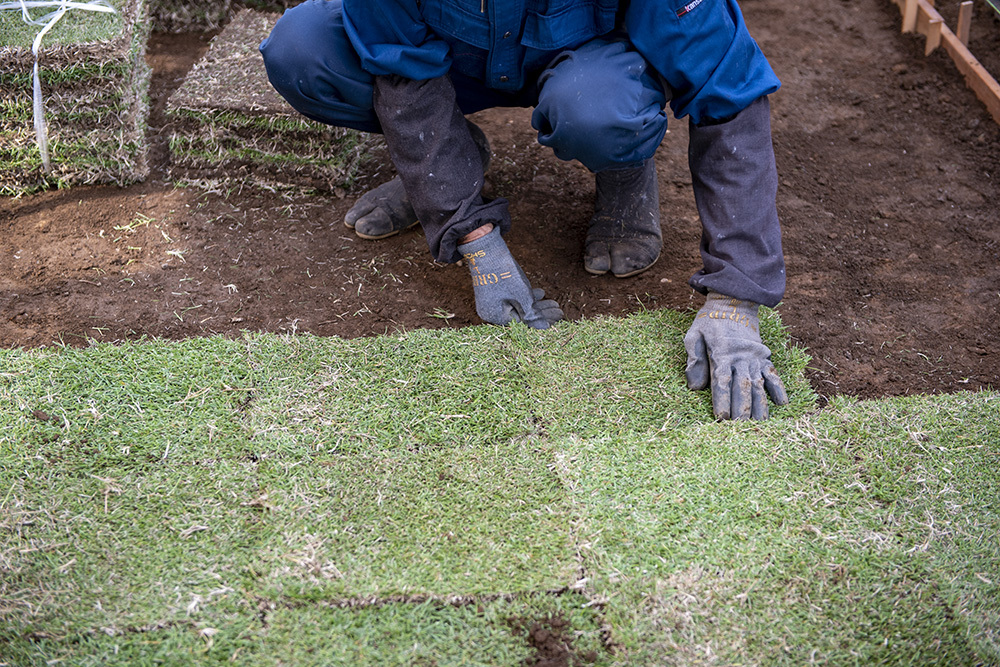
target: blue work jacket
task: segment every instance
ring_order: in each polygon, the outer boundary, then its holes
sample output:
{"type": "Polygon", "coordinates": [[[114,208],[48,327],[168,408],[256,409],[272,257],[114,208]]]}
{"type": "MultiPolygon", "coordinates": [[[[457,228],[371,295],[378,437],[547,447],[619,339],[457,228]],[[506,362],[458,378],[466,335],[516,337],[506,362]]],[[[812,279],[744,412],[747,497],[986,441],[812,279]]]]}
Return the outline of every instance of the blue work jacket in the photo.
{"type": "Polygon", "coordinates": [[[374,75],[396,75],[415,80],[433,79],[454,70],[485,83],[489,88],[514,93],[534,84],[538,75],[557,54],[614,32],[626,37],[670,86],[672,96],[670,103],[675,117],[690,116],[694,122],[731,117],[762,96],[776,91],[781,84],[757,45],[748,32],[736,0],[472,0],[343,0],[345,28],[364,69],[374,75]]]}

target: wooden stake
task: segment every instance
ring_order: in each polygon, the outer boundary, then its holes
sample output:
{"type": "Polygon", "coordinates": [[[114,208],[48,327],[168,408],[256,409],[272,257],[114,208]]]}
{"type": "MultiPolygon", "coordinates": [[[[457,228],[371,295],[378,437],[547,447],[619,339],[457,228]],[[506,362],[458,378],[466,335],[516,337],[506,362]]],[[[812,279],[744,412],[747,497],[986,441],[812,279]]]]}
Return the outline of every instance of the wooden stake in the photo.
{"type": "Polygon", "coordinates": [[[965,79],[967,85],[985,105],[996,122],[1000,125],[1000,85],[957,38],[951,31],[946,28],[943,32],[943,42],[946,49],[965,79]]]}
{"type": "Polygon", "coordinates": [[[963,45],[968,45],[973,14],[973,0],[967,0],[961,3],[959,11],[958,23],[956,33],[957,38],[961,41],[963,45]]]}
{"type": "Polygon", "coordinates": [[[941,43],[941,39],[943,23],[943,18],[938,16],[929,18],[926,34],[927,37],[925,49],[925,56],[933,52],[941,43]]]}
{"type": "MultiPolygon", "coordinates": [[[[900,7],[903,18],[903,32],[919,32],[927,37],[927,54],[942,44],[965,79],[967,85],[984,104],[995,121],[1000,125],[1000,84],[979,62],[960,38],[950,30],[929,0],[889,0],[900,7]]],[[[961,5],[960,24],[966,23],[971,19],[971,9],[965,8],[972,2],[966,1],[961,5]]],[[[1000,5],[1000,0],[986,0],[991,6],[1000,5]]],[[[963,29],[960,25],[959,29],[967,34],[967,28],[963,29]]]]}
{"type": "Polygon", "coordinates": [[[907,33],[913,32],[916,28],[919,2],[918,0],[917,0],[905,0],[905,3],[903,11],[902,32],[907,33]]]}

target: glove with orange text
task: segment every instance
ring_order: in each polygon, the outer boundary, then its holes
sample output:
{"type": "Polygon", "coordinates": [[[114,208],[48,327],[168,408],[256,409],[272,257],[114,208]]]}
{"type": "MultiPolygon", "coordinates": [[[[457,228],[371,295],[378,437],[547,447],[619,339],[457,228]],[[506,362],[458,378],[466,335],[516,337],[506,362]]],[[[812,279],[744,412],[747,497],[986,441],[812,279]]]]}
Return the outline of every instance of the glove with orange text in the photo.
{"type": "Polygon", "coordinates": [[[544,299],[544,290],[533,289],[523,271],[511,254],[499,230],[496,226],[489,234],[457,247],[468,266],[472,275],[477,314],[486,322],[499,325],[506,325],[513,321],[520,321],[534,329],[546,329],[555,322],[563,318],[563,312],[556,301],[544,299]]]}
{"type": "Polygon", "coordinates": [[[788,404],[787,393],[771,361],[771,352],[762,342],[759,331],[758,304],[710,292],[684,339],[688,357],[686,375],[688,387],[695,391],[711,386],[714,415],[720,419],[768,419],[768,394],[777,405],[788,404]]]}

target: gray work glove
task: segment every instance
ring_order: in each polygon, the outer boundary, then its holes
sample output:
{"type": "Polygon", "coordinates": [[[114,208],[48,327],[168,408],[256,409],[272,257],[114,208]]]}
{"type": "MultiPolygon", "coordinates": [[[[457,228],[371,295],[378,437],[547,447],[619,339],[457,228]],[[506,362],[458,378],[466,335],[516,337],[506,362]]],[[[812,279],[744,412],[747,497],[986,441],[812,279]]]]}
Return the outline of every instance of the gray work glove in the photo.
{"type": "Polygon", "coordinates": [[[499,325],[506,325],[513,321],[520,321],[534,329],[546,329],[555,322],[563,318],[563,312],[554,300],[544,300],[544,290],[532,289],[526,276],[510,252],[501,235],[499,228],[495,227],[490,233],[471,242],[457,246],[469,267],[473,282],[477,314],[486,322],[499,325]]]}
{"type": "Polygon", "coordinates": [[[759,332],[758,304],[731,298],[711,291],[684,339],[688,357],[686,375],[688,387],[693,390],[702,390],[710,385],[715,416],[719,419],[768,419],[767,395],[778,405],[788,404],[787,393],[770,359],[772,353],[762,342],[759,332]]]}

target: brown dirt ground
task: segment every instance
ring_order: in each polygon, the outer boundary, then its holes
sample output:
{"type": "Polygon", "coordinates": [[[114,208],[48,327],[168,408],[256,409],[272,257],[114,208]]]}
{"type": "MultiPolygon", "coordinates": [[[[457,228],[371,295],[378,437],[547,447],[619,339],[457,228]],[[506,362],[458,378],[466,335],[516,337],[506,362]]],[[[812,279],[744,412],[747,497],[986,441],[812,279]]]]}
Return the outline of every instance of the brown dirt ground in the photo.
{"type": "MultiPolygon", "coordinates": [[[[772,100],[775,145],[781,181],[778,204],[782,217],[789,284],[780,312],[794,339],[814,356],[809,376],[820,395],[847,394],[865,397],[971,390],[1000,384],[1000,281],[1000,131],[941,50],[924,58],[922,38],[899,34],[899,10],[887,0],[836,0],[821,7],[805,0],[743,0],[747,23],[785,84],[772,100]]],[[[477,323],[466,268],[433,263],[418,230],[379,243],[360,240],[341,224],[355,196],[284,195],[231,183],[208,190],[172,186],[162,107],[208,44],[209,34],[154,35],[147,58],[154,69],[151,129],[153,176],[134,187],[86,187],[0,200],[0,345],[26,347],[154,337],[178,338],[252,330],[355,337],[419,328],[458,327],[477,323]]],[[[701,304],[685,282],[698,267],[699,226],[686,165],[686,123],[674,122],[658,156],[665,248],[658,265],[641,276],[626,280],[588,275],[581,266],[583,239],[593,200],[593,179],[580,165],[561,163],[535,142],[526,110],[493,110],[476,115],[496,153],[489,176],[492,193],[509,197],[515,225],[508,242],[532,281],[561,302],[570,319],[623,314],[646,308],[687,308],[701,304]]],[[[978,41],[1000,32],[1000,25],[979,6],[974,33],[978,41]]]]}

